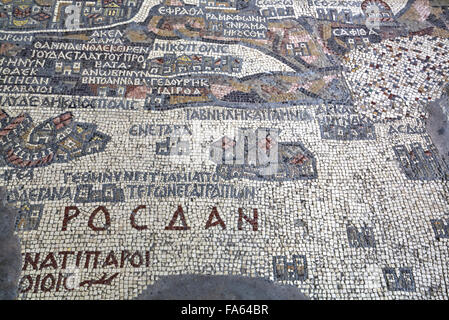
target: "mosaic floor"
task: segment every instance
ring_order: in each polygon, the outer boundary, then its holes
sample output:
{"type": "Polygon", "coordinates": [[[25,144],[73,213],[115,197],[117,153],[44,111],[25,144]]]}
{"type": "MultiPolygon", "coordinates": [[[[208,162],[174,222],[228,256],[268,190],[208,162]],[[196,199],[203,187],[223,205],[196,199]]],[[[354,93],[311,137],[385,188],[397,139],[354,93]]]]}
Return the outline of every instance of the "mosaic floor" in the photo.
{"type": "MultiPolygon", "coordinates": [[[[71,0],[0,0],[0,185],[7,189],[7,203],[19,211],[15,227],[21,241],[22,263],[18,299],[133,299],[161,277],[176,275],[234,275],[265,279],[294,286],[311,299],[448,299],[449,275],[449,155],[428,132],[429,105],[440,107],[439,119],[447,122],[449,94],[449,1],[423,0],[71,0]]],[[[445,135],[445,127],[440,127],[437,135],[445,135]]]]}

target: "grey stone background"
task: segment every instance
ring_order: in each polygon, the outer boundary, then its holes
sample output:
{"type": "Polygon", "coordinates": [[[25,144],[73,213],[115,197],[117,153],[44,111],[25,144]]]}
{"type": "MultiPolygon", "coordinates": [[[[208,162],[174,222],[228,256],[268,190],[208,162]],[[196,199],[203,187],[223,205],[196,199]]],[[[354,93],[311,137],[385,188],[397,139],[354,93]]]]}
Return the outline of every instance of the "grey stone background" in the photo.
{"type": "Polygon", "coordinates": [[[6,202],[4,196],[4,192],[0,187],[0,300],[9,300],[16,299],[18,294],[17,289],[20,273],[22,261],[21,256],[20,241],[17,235],[14,234],[15,224],[15,220],[17,215],[17,211],[10,207],[6,206],[6,202]]]}
{"type": "Polygon", "coordinates": [[[192,300],[310,300],[300,292],[297,287],[290,285],[282,285],[276,284],[268,280],[260,278],[253,278],[238,276],[219,276],[197,275],[178,275],[163,277],[145,289],[135,300],[181,300],[185,299],[192,300]]]}
{"type": "Polygon", "coordinates": [[[428,119],[426,121],[426,128],[433,142],[437,148],[443,158],[447,161],[449,161],[449,127],[448,123],[449,111],[449,85],[447,85],[441,97],[437,100],[431,103],[427,106],[429,115],[428,119]]]}

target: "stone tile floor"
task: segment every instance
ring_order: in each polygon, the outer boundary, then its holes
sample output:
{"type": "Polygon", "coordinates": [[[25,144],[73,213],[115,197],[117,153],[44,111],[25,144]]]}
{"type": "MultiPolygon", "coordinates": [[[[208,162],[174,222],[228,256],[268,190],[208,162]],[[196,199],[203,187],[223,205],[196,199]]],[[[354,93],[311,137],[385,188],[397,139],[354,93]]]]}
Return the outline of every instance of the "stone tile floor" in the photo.
{"type": "Polygon", "coordinates": [[[178,276],[233,276],[256,278],[294,287],[311,299],[448,299],[449,177],[448,142],[449,1],[415,0],[98,0],[94,1],[24,0],[0,0],[0,186],[6,189],[5,204],[18,212],[14,228],[21,242],[22,260],[17,299],[133,299],[158,280],[178,276]]]}

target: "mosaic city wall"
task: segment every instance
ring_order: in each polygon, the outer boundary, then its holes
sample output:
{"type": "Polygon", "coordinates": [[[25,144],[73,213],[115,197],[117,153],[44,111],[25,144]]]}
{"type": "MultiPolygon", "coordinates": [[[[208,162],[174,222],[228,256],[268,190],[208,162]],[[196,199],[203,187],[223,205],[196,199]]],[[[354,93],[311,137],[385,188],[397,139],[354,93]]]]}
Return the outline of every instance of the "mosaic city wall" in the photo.
{"type": "Polygon", "coordinates": [[[21,242],[22,264],[18,299],[133,299],[162,276],[185,274],[208,275],[236,275],[265,278],[281,284],[293,284],[311,299],[448,299],[449,161],[435,146],[426,130],[427,105],[445,96],[449,64],[449,6],[442,1],[414,0],[323,1],[275,0],[0,0],[0,184],[6,188],[7,204],[17,209],[16,230],[21,242]]]}

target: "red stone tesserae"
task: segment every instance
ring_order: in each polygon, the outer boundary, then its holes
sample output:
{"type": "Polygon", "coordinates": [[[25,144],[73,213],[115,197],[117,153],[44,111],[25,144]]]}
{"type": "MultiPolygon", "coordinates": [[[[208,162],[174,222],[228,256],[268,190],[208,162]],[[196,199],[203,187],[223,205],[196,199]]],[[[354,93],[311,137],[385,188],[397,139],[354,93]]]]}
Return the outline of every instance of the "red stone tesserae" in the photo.
{"type": "MultiPolygon", "coordinates": [[[[105,206],[99,206],[91,212],[87,225],[92,231],[106,231],[111,225],[111,217],[109,212],[105,206]],[[103,214],[105,222],[102,226],[98,226],[94,221],[98,214],[103,214]]],[[[165,228],[165,230],[189,230],[190,228],[187,223],[182,206],[180,204],[174,213],[169,223],[165,228]],[[177,219],[179,218],[181,225],[176,226],[177,219]]],[[[258,210],[254,208],[252,218],[244,214],[242,208],[238,208],[238,219],[237,226],[238,230],[243,230],[243,220],[244,220],[251,225],[253,231],[258,231],[258,210]]],[[[224,231],[226,228],[226,224],[220,216],[216,207],[213,207],[206,222],[204,230],[219,225],[224,231]]],[[[66,206],[64,210],[64,216],[61,231],[67,231],[69,222],[79,216],[80,212],[79,208],[76,206],[66,206]]],[[[149,229],[147,225],[138,225],[136,221],[136,215],[142,210],[146,209],[146,205],[140,205],[132,211],[130,218],[130,223],[133,228],[140,231],[149,229]]]]}

